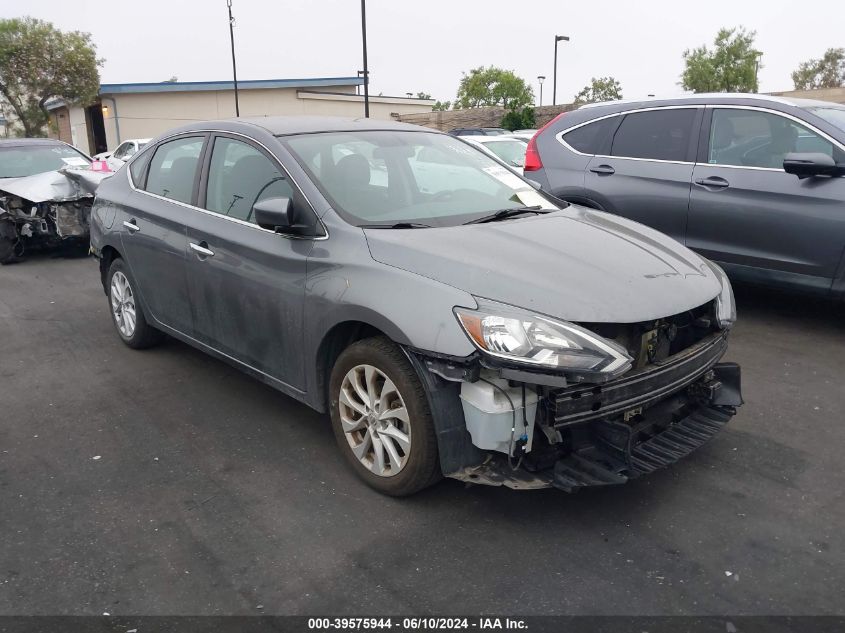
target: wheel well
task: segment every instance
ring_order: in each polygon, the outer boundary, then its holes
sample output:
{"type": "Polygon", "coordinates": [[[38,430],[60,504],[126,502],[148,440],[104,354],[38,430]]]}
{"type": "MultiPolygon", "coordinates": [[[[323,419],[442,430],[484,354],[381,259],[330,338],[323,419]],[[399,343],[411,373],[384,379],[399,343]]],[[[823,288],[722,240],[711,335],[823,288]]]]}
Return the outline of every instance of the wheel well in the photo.
{"type": "Polygon", "coordinates": [[[108,294],[107,283],[107,276],[110,266],[114,260],[122,257],[120,253],[114,248],[110,246],[106,246],[101,249],[101,253],[99,263],[102,285],[105,293],[108,294]]]}
{"type": "Polygon", "coordinates": [[[328,387],[331,371],[337,359],[343,351],[353,343],[370,337],[386,335],[381,330],[367,323],[359,321],[346,321],[336,325],[328,331],[319,345],[316,362],[316,393],[320,394],[321,402],[328,411],[328,387]]]}
{"type": "Polygon", "coordinates": [[[584,199],[576,204],[590,208],[601,211],[605,211],[602,205],[590,199],[584,199]]]}

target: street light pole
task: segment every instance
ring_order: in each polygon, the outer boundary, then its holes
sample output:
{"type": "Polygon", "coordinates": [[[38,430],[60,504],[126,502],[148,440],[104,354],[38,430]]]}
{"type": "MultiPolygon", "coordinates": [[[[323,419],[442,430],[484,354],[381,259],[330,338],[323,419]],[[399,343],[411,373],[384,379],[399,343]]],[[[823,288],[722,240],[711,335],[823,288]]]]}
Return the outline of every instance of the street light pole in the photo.
{"type": "Polygon", "coordinates": [[[553,104],[551,105],[556,105],[556,92],[557,70],[558,46],[558,41],[568,41],[571,39],[567,36],[555,35],[554,65],[553,88],[553,104]]]}
{"type": "Polygon", "coordinates": [[[542,101],[543,101],[542,97],[543,91],[543,83],[545,79],[545,76],[538,76],[537,78],[539,82],[539,106],[542,106],[542,101]]]}
{"type": "Polygon", "coordinates": [[[368,72],[367,49],[366,22],[366,15],[365,0],[361,0],[361,13],[362,33],[363,55],[364,93],[364,98],[365,118],[369,118],[369,107],[368,72]]]}
{"type": "Polygon", "coordinates": [[[240,117],[239,108],[239,99],[238,88],[235,53],[233,29],[234,25],[234,18],[232,14],[232,0],[227,0],[228,11],[231,49],[233,72],[234,93],[235,103],[236,117],[240,117]]]}

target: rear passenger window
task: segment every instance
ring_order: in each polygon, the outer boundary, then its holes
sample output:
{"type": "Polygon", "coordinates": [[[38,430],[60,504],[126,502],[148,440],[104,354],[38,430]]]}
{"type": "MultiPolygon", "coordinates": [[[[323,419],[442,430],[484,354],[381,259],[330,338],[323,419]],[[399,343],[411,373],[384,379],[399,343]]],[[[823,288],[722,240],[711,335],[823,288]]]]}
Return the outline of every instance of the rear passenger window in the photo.
{"type": "Polygon", "coordinates": [[[607,152],[606,143],[609,139],[609,135],[618,123],[618,116],[613,116],[608,118],[603,119],[584,125],[564,134],[563,139],[568,145],[577,151],[586,154],[601,154],[607,152]]]}
{"type": "Polygon", "coordinates": [[[687,161],[696,113],[695,108],[687,109],[665,109],[627,114],[613,137],[611,156],[674,161],[687,161]]]}
{"type": "Polygon", "coordinates": [[[256,148],[246,143],[223,137],[219,137],[215,140],[209,169],[206,202],[206,208],[211,211],[237,219],[254,223],[253,208],[257,202],[274,197],[291,198],[293,194],[291,186],[286,178],[269,158],[256,148]]]}
{"type": "Polygon", "coordinates": [[[200,137],[187,137],[163,143],[157,148],[151,161],[145,190],[150,193],[184,203],[191,203],[194,183],[204,139],[200,137]]]}

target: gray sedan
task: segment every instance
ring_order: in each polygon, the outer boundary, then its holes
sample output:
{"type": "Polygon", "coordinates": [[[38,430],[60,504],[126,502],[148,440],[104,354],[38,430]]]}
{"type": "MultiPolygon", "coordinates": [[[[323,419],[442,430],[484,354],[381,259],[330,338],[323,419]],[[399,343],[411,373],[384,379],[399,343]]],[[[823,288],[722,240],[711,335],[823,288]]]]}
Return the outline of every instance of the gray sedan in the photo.
{"type": "Polygon", "coordinates": [[[670,99],[594,104],[560,116],[538,133],[527,148],[526,175],[560,198],[627,217],[656,228],[722,265],[732,278],[842,298],[845,290],[845,106],[833,103],[757,95],[714,94],[670,99]]]}
{"type": "Polygon", "coordinates": [[[319,411],[329,411],[339,448],[357,474],[376,490],[395,495],[411,494],[445,475],[469,482],[524,488],[552,486],[569,491],[588,486],[623,483],[679,460],[721,429],[741,403],[738,366],[720,362],[735,315],[731,286],[722,270],[658,232],[608,214],[559,203],[486,154],[453,137],[414,126],[393,123],[322,118],[261,118],[191,124],[155,140],[98,189],[92,220],[92,240],[117,333],[130,348],[145,348],[168,334],[229,363],[319,411]]]}

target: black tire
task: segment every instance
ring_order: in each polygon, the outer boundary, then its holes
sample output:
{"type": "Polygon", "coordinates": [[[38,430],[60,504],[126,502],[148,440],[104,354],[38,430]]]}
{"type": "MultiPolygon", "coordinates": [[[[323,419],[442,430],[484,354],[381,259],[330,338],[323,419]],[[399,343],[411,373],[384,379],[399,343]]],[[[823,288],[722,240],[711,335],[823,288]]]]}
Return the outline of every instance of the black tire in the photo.
{"type": "Polygon", "coordinates": [[[18,261],[15,252],[14,243],[10,240],[0,235],[0,264],[5,265],[18,261]]]}
{"type": "Polygon", "coordinates": [[[137,285],[128,268],[120,257],[111,262],[107,276],[107,294],[112,321],[115,326],[115,330],[123,342],[132,349],[146,349],[159,343],[164,337],[163,333],[149,325],[138,300],[137,285]],[[114,306],[112,294],[112,280],[117,273],[121,273],[127,281],[134,299],[135,311],[135,326],[130,336],[123,333],[119,327],[117,316],[114,306]]]}
{"type": "Polygon", "coordinates": [[[341,353],[332,370],[329,387],[330,410],[332,426],[339,449],[358,476],[374,489],[390,496],[407,496],[437,482],[442,476],[440,469],[437,442],[432,417],[424,388],[414,369],[398,346],[385,337],[373,337],[353,343],[341,353]],[[391,476],[381,476],[369,469],[355,456],[342,426],[339,399],[344,378],[354,367],[365,364],[373,366],[393,382],[407,410],[411,437],[407,460],[399,471],[391,476]]]}

